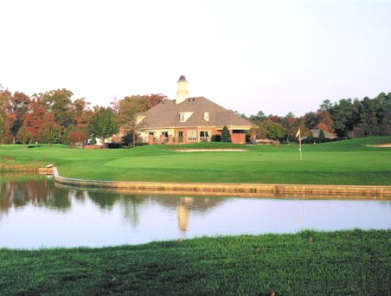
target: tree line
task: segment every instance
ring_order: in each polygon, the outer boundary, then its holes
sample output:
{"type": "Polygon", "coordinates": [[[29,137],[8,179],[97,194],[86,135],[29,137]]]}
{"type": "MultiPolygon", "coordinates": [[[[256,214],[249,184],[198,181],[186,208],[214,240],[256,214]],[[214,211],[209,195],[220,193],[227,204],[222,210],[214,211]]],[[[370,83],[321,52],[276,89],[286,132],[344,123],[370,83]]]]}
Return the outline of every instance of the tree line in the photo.
{"type": "MultiPolygon", "coordinates": [[[[122,99],[111,97],[110,107],[93,106],[84,98],[72,99],[73,93],[65,88],[34,94],[30,96],[18,91],[13,93],[0,85],[0,144],[19,143],[23,144],[32,143],[61,143],[68,144],[81,143],[98,138],[102,141],[118,132],[120,127],[126,127],[130,132],[134,129],[136,115],[146,111],[168,98],[162,94],[137,95],[127,96],[122,99]]],[[[391,135],[391,94],[380,93],[377,97],[373,98],[366,97],[362,99],[342,99],[334,103],[329,100],[325,100],[316,112],[311,111],[300,117],[296,116],[290,112],[286,116],[266,115],[261,111],[254,115],[247,116],[241,115],[256,125],[251,131],[259,139],[269,139],[287,142],[296,141],[297,130],[301,129],[301,136],[310,142],[314,140],[312,130],[319,130],[317,141],[327,141],[326,134],[333,134],[339,139],[384,135],[391,135]]]]}
{"type": "Polygon", "coordinates": [[[90,139],[93,143],[97,137],[102,141],[119,132],[119,126],[128,125],[128,129],[132,129],[135,115],[145,111],[163,101],[167,97],[161,94],[138,95],[128,96],[120,100],[113,96],[109,107],[93,106],[84,98],[72,99],[73,93],[66,89],[59,89],[37,94],[30,96],[18,91],[13,93],[0,85],[0,144],[18,143],[22,144],[33,143],[62,143],[66,144],[83,143],[90,139]]]}
{"type": "Polygon", "coordinates": [[[296,141],[296,135],[299,128],[302,136],[308,142],[314,142],[314,136],[312,131],[318,130],[318,134],[317,141],[328,141],[326,135],[330,134],[337,139],[341,139],[356,138],[368,136],[380,136],[391,135],[391,92],[387,94],[383,92],[374,98],[365,97],[361,100],[357,99],[342,99],[333,103],[328,99],[324,101],[316,112],[312,111],[307,113],[304,116],[298,117],[289,112],[286,116],[266,115],[261,111],[254,115],[248,117],[241,115],[253,123],[257,126],[251,131],[260,139],[264,138],[282,141],[296,141]]]}

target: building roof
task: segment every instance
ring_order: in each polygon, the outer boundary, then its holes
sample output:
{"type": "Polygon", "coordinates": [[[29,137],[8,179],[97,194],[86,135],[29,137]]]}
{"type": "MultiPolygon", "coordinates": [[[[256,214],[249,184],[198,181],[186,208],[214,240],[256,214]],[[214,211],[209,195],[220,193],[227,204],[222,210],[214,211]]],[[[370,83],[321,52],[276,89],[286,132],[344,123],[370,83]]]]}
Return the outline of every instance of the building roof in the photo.
{"type": "Polygon", "coordinates": [[[166,100],[155,106],[144,113],[145,117],[137,126],[137,128],[144,129],[177,127],[208,126],[214,127],[233,126],[242,126],[245,130],[255,125],[233,112],[216,104],[204,97],[193,97],[186,99],[177,105],[175,100],[166,100]],[[185,122],[181,122],[179,117],[180,113],[186,113],[189,112],[193,113],[185,122]],[[209,120],[205,120],[205,113],[209,114],[209,120]]]}

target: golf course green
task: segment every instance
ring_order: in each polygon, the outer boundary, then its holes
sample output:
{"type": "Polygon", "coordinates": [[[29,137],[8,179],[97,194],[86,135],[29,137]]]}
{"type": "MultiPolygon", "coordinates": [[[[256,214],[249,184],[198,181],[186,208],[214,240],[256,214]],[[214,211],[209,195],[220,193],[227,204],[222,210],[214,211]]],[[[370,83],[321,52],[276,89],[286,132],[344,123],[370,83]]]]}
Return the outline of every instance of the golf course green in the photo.
{"type": "Polygon", "coordinates": [[[57,167],[61,176],[80,179],[95,180],[126,181],[192,182],[229,183],[268,183],[291,184],[324,184],[347,185],[391,185],[391,148],[373,146],[391,143],[391,137],[371,137],[319,144],[308,144],[302,146],[303,160],[300,159],[298,144],[274,146],[248,145],[237,145],[226,143],[203,143],[188,145],[172,146],[162,145],[137,147],[132,149],[72,149],[67,146],[56,145],[51,147],[47,145],[35,145],[31,146],[13,145],[0,146],[0,166],[2,171],[11,171],[14,164],[18,167],[29,166],[32,162],[36,166],[44,166],[50,163],[57,167]],[[189,153],[176,151],[180,149],[202,149],[202,151],[189,153]],[[218,149],[238,149],[246,151],[212,151],[218,149]]]}

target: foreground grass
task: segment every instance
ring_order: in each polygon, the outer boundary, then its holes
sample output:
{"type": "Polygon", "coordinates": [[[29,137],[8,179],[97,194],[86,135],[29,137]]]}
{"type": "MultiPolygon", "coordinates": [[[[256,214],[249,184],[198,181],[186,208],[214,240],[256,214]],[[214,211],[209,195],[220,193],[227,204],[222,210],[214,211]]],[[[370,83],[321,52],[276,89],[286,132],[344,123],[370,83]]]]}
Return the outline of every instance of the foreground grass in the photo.
{"type": "Polygon", "coordinates": [[[58,249],[31,251],[10,250],[4,249],[0,250],[0,295],[270,295],[270,291],[275,291],[279,295],[391,295],[391,230],[367,231],[353,230],[327,233],[308,231],[287,235],[266,235],[192,239],[181,242],[158,242],[145,245],[116,247],[96,249],[58,249]]]}
{"type": "Polygon", "coordinates": [[[299,159],[298,145],[294,144],[277,147],[269,146],[259,146],[237,145],[222,143],[203,143],[191,145],[173,146],[144,146],[133,149],[105,150],[76,150],[64,146],[28,148],[21,146],[0,146],[0,158],[6,157],[16,159],[21,162],[33,161],[43,163],[54,163],[62,176],[84,179],[104,180],[141,181],[200,182],[266,183],[316,184],[385,185],[391,185],[391,148],[383,148],[367,147],[372,144],[391,143],[391,137],[375,137],[313,145],[304,145],[303,150],[303,160],[299,159]],[[245,148],[248,152],[209,152],[183,153],[174,151],[175,148],[245,148]]]}

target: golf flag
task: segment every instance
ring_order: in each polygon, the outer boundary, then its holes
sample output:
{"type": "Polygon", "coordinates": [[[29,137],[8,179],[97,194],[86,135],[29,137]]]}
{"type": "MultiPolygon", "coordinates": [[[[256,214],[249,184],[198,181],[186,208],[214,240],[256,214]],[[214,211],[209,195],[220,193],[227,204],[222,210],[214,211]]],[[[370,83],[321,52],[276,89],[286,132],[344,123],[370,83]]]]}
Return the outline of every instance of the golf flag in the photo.
{"type": "Polygon", "coordinates": [[[296,134],[296,136],[299,140],[299,146],[300,156],[300,160],[302,160],[302,152],[301,141],[300,128],[299,128],[296,134]]]}
{"type": "Polygon", "coordinates": [[[300,138],[300,128],[299,128],[296,134],[296,137],[299,138],[300,138]]]}

